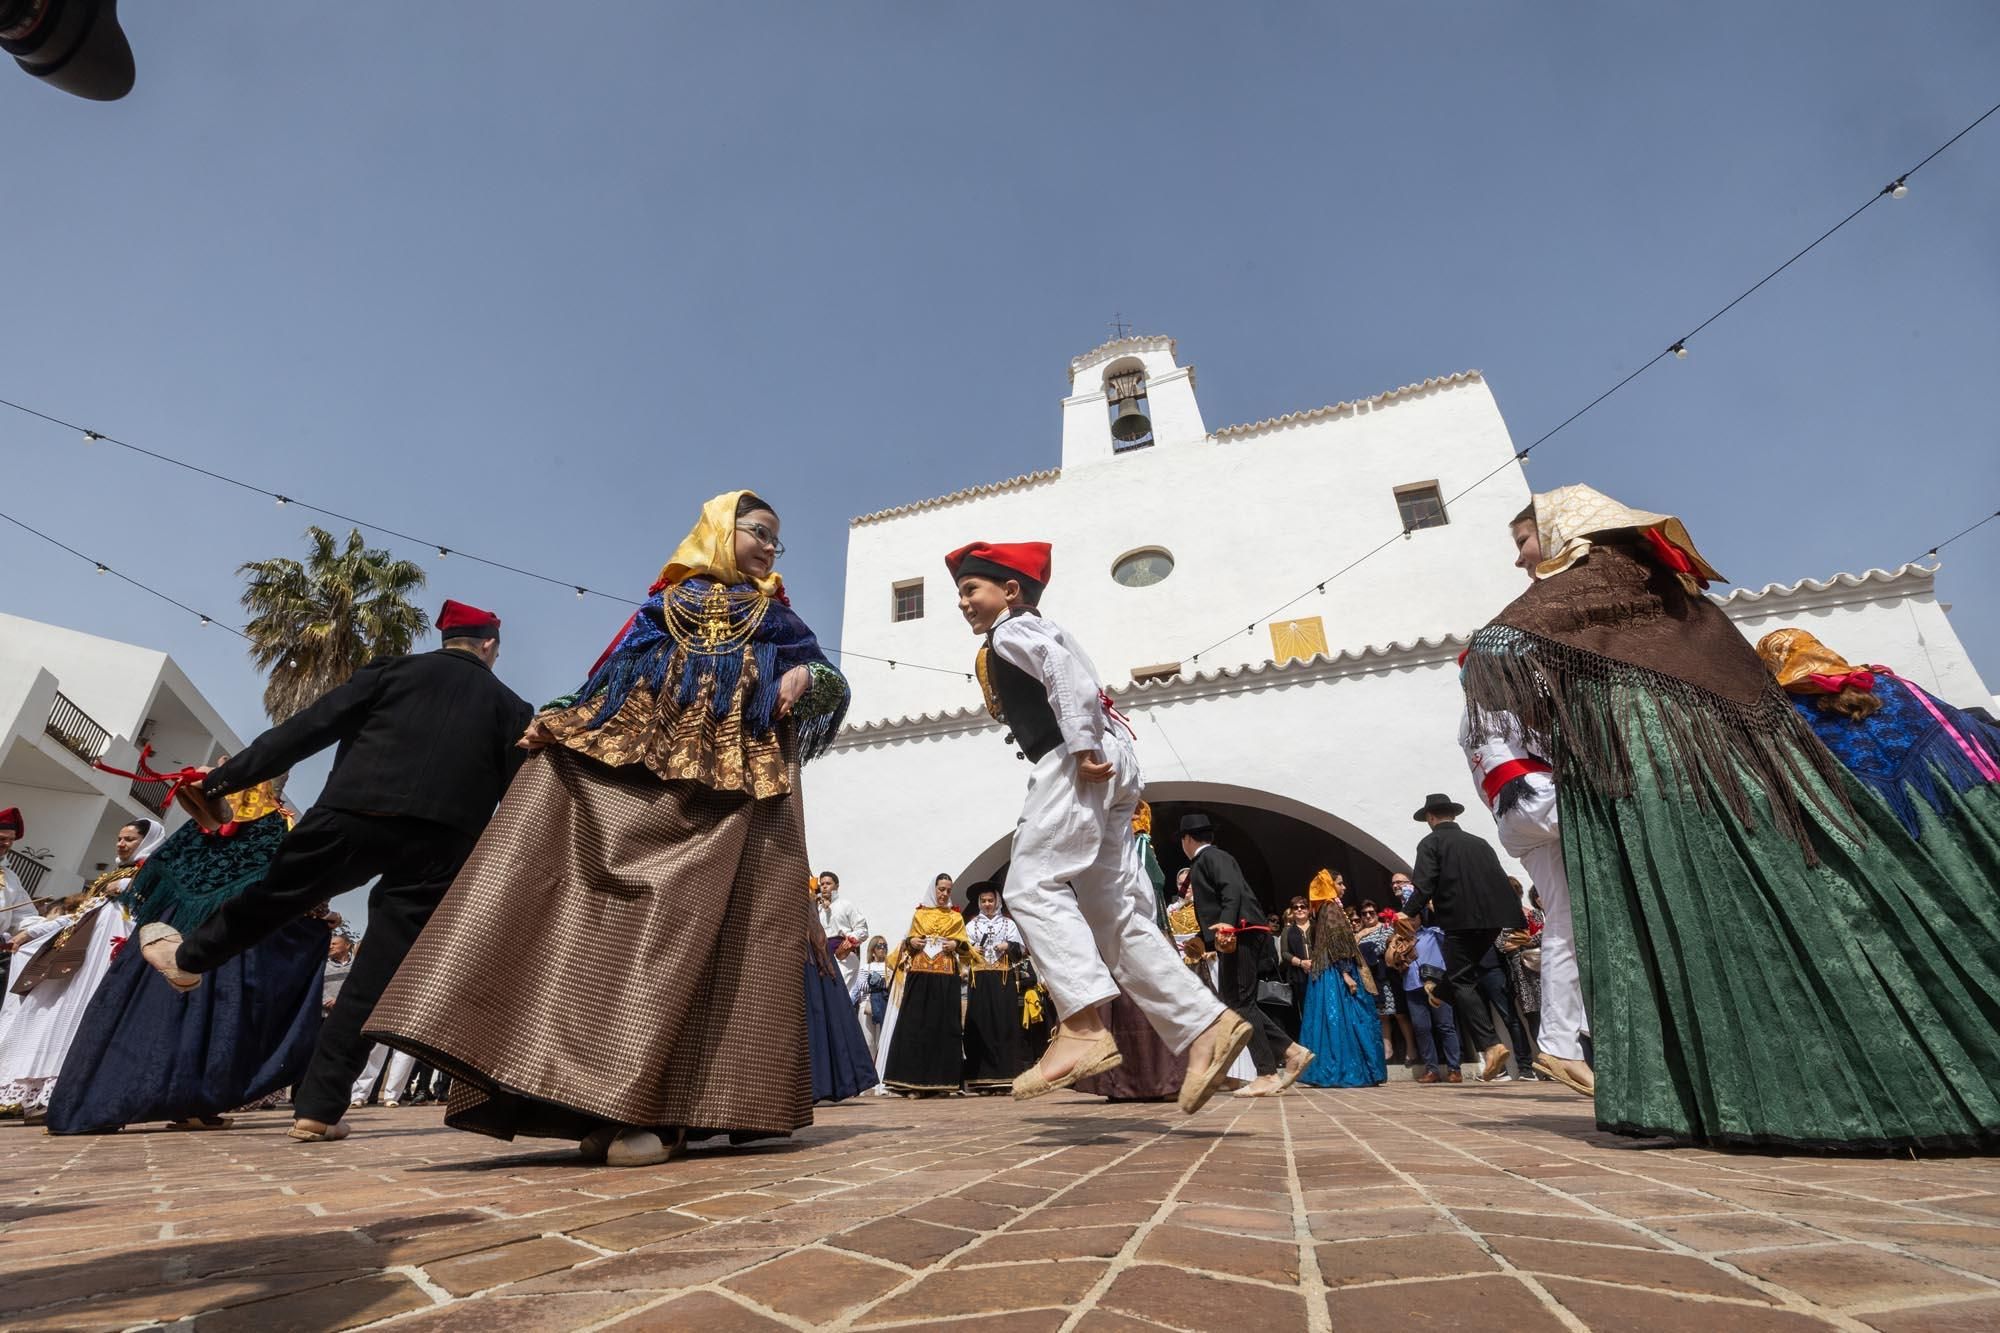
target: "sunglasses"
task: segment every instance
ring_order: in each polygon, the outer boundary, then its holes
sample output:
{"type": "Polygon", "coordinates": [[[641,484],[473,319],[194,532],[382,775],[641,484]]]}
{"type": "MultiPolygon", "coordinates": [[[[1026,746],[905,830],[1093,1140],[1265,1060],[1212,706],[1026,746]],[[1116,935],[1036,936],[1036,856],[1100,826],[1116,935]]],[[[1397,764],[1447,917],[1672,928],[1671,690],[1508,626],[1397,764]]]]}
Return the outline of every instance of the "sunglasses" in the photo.
{"type": "Polygon", "coordinates": [[[778,539],[777,534],[763,523],[736,524],[736,530],[752,535],[760,543],[771,548],[775,556],[782,557],[787,549],[778,539]]]}

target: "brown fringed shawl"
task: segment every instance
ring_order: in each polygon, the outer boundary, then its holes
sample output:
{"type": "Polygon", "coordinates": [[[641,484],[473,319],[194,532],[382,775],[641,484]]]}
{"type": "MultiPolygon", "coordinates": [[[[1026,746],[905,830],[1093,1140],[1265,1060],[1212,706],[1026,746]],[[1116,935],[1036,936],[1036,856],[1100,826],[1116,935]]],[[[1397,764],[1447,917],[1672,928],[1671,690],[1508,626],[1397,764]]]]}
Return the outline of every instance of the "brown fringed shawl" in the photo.
{"type": "MultiPolygon", "coordinates": [[[[1584,559],[1533,586],[1474,637],[1462,670],[1467,700],[1474,709],[1515,714],[1529,730],[1548,739],[1555,780],[1583,782],[1616,798],[1631,794],[1635,740],[1642,739],[1625,692],[1642,691],[1658,700],[1667,753],[1645,749],[1661,784],[1691,788],[1705,809],[1711,785],[1745,827],[1755,826],[1747,779],[1764,789],[1781,828],[1816,862],[1800,806],[1802,779],[1814,772],[1838,793],[1838,763],[1818,741],[1725,613],[1627,540],[1599,538],[1584,559]]],[[[1841,811],[1820,809],[1832,821],[1851,814],[1842,796],[1841,811]]]]}

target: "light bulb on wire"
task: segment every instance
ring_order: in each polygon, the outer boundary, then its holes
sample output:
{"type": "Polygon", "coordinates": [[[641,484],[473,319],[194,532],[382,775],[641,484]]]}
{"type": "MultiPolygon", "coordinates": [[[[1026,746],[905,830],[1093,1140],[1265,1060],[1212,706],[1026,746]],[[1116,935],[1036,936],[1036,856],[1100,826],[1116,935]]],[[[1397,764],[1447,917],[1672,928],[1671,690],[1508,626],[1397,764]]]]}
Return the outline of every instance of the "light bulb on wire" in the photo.
{"type": "Polygon", "coordinates": [[[1688,353],[1684,340],[1675,343],[1668,349],[1676,359],[1683,360],[1687,359],[1688,353]]]}
{"type": "Polygon", "coordinates": [[[1899,177],[1884,189],[1884,193],[1895,199],[1902,199],[1908,196],[1909,190],[1906,177],[1899,177]]]}
{"type": "Polygon", "coordinates": [[[99,433],[91,430],[83,430],[83,438],[85,445],[91,444],[103,438],[99,433]]]}

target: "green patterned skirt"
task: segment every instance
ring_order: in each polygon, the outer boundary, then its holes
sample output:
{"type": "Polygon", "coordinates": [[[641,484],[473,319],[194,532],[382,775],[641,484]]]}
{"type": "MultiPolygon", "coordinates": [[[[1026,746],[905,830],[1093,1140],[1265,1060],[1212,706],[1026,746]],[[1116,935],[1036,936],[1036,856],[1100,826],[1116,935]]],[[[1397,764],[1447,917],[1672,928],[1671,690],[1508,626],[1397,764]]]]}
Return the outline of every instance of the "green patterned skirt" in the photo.
{"type": "Polygon", "coordinates": [[[1593,1025],[1597,1123],[1607,1131],[1720,1146],[1805,1147],[1830,1150],[1961,1149],[2000,1146],[2000,897],[1965,845],[1942,838],[1920,848],[1873,793],[1841,771],[1841,793],[1811,775],[1799,793],[1818,865],[1776,826],[1766,793],[1746,771],[1738,779],[1751,789],[1754,828],[1733,816],[1708,777],[1647,759],[1667,752],[1660,703],[1641,689],[1613,686],[1619,715],[1631,720],[1633,793],[1616,799],[1575,781],[1561,786],[1560,812],[1586,1001],[1593,1025]]]}

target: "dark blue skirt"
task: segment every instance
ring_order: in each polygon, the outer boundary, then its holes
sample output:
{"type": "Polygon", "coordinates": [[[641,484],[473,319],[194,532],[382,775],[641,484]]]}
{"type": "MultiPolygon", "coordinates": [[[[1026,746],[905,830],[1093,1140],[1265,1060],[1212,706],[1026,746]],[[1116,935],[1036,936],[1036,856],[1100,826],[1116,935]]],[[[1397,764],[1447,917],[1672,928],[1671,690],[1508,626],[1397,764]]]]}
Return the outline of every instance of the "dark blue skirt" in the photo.
{"type": "Polygon", "coordinates": [[[302,918],[289,923],[250,950],[204,976],[200,988],[179,994],[143,959],[134,939],[120,952],[89,1005],[65,1061],[48,1114],[48,1129],[55,1134],[104,1132],[130,1124],[220,1115],[295,1084],[312,1054],[322,1022],[321,991],[330,930],[323,920],[302,918]]]}
{"type": "Polygon", "coordinates": [[[809,961],[804,968],[806,1020],[814,1101],[840,1101],[874,1088],[877,1076],[854,1004],[849,1001],[845,985],[839,979],[826,977],[809,961]]]}

